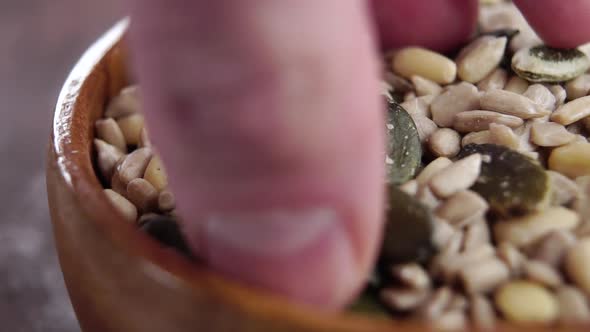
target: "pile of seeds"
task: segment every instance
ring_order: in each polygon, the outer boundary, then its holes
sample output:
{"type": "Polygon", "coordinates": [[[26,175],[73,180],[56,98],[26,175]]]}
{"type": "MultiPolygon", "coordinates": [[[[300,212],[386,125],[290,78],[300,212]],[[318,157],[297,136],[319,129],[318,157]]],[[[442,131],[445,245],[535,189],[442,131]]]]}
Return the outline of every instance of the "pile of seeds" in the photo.
{"type": "Polygon", "coordinates": [[[389,202],[384,242],[377,267],[364,295],[353,308],[363,311],[378,311],[394,318],[425,320],[442,329],[462,329],[470,324],[491,329],[498,320],[527,324],[560,324],[590,322],[590,145],[588,138],[590,131],[590,58],[580,49],[559,50],[544,46],[511,2],[485,1],[480,10],[479,34],[452,58],[417,46],[400,49],[387,53],[383,93],[388,100],[386,128],[388,135],[386,162],[389,202]]]}
{"type": "MultiPolygon", "coordinates": [[[[366,290],[352,309],[383,314],[394,319],[425,320],[442,329],[461,329],[470,324],[491,329],[499,319],[517,323],[559,324],[590,322],[590,115],[590,60],[582,49],[560,50],[544,47],[513,4],[501,1],[482,1],[478,35],[452,58],[417,46],[394,50],[387,54],[383,94],[387,99],[387,152],[386,156],[388,201],[385,236],[378,264],[366,290]]],[[[131,85],[109,103],[103,119],[97,120],[95,146],[97,171],[106,188],[105,193],[123,216],[165,244],[191,256],[178,230],[173,193],[168,190],[165,171],[149,140],[140,110],[138,88],[131,85]]]]}
{"type": "Polygon", "coordinates": [[[166,173],[161,161],[150,141],[146,130],[139,100],[139,90],[137,86],[130,86],[122,90],[120,94],[109,103],[103,118],[96,121],[94,145],[96,156],[97,172],[105,187],[104,192],[113,204],[129,222],[137,224],[140,228],[167,246],[175,248],[186,254],[191,256],[180,232],[175,214],[175,199],[173,193],[167,189],[168,183],[166,173]]]}

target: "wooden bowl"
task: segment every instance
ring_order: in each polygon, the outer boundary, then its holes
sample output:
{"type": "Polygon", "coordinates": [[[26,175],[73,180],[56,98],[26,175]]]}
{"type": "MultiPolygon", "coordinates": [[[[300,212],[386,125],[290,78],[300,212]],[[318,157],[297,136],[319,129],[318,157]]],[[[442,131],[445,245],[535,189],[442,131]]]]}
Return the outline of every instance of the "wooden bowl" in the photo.
{"type": "MultiPolygon", "coordinates": [[[[70,74],[61,91],[56,109],[48,154],[47,173],[47,187],[54,233],[61,266],[71,300],[82,328],[85,332],[138,331],[194,332],[199,331],[215,332],[220,331],[345,332],[423,331],[427,326],[411,325],[350,314],[321,313],[230,281],[168,249],[163,247],[123,219],[111,206],[103,192],[92,163],[93,122],[100,117],[108,100],[117,94],[127,83],[125,56],[122,40],[129,22],[123,21],[110,30],[86,52],[70,74]]],[[[503,331],[522,331],[520,328],[502,327],[503,331]]]]}

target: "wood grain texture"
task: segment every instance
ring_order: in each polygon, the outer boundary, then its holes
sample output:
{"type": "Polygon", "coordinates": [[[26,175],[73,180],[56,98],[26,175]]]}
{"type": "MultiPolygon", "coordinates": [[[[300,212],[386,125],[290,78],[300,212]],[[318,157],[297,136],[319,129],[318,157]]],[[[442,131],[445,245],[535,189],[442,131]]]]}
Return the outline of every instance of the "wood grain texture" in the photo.
{"type": "Polygon", "coordinates": [[[55,253],[47,203],[44,174],[45,153],[54,109],[58,93],[68,72],[84,50],[103,32],[121,16],[119,0],[61,0],[57,1],[37,0],[0,0],[0,95],[2,120],[0,124],[0,147],[2,164],[0,176],[2,207],[0,211],[0,331],[27,332],[73,332],[80,331],[66,293],[55,253]]]}

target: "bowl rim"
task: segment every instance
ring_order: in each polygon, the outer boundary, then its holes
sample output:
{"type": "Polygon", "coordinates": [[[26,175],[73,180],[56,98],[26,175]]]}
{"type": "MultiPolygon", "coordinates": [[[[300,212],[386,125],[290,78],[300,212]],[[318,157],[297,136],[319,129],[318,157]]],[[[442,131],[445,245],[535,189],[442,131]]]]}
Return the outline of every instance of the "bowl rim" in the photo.
{"type": "Polygon", "coordinates": [[[73,143],[79,135],[73,120],[83,111],[79,109],[79,97],[87,82],[110,51],[124,40],[131,20],[127,17],[118,22],[98,39],[86,50],[70,72],[62,87],[56,104],[51,133],[50,162],[55,165],[63,184],[77,201],[78,205],[94,226],[121,250],[155,265],[181,281],[193,292],[203,292],[203,288],[197,285],[206,285],[206,291],[216,295],[227,304],[254,315],[268,316],[289,321],[304,321],[311,326],[331,327],[335,331],[356,331],[355,326],[361,330],[394,331],[396,326],[405,326],[405,322],[371,318],[359,313],[344,313],[324,312],[299,304],[290,302],[286,299],[261,289],[256,289],[227,279],[213,271],[197,264],[172,250],[166,249],[144,234],[138,231],[135,226],[125,221],[123,216],[113,209],[106,196],[101,192],[103,187],[96,175],[92,162],[91,146],[81,149],[73,143]]]}
{"type": "MultiPolygon", "coordinates": [[[[196,293],[207,292],[214,295],[229,306],[251,315],[292,322],[306,331],[336,331],[340,332],[377,331],[416,331],[429,330],[428,325],[396,320],[382,319],[357,313],[344,312],[340,313],[324,312],[299,304],[290,302],[282,297],[229,280],[211,270],[197,264],[174,251],[165,248],[144,234],[137,231],[137,227],[125,221],[123,216],[113,208],[108,199],[102,192],[102,185],[96,175],[91,158],[91,144],[81,149],[75,143],[76,139],[81,139],[79,129],[73,124],[82,111],[79,107],[79,97],[87,82],[107,55],[125,39],[130,22],[130,18],[124,18],[114,25],[88,48],[77,62],[67,77],[60,92],[55,109],[50,138],[50,156],[48,162],[55,166],[61,181],[67,191],[71,193],[81,210],[99,231],[120,250],[154,265],[183,282],[187,290],[196,293]]],[[[561,327],[545,326],[532,328],[537,331],[579,331],[589,326],[581,324],[561,327]]],[[[495,326],[495,331],[521,331],[524,327],[500,322],[495,326]]],[[[474,330],[473,326],[467,328],[474,330]]]]}

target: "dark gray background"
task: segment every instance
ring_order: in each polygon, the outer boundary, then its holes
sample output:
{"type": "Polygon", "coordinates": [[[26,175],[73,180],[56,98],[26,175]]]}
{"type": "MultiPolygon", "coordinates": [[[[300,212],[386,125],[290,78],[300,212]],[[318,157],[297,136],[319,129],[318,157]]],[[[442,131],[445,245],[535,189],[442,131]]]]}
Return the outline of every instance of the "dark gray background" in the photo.
{"type": "Polygon", "coordinates": [[[73,332],[79,329],[63,284],[63,280],[55,254],[46,200],[44,173],[45,153],[55,101],[61,85],[69,70],[87,46],[113,23],[123,16],[118,0],[0,0],[0,112],[0,196],[2,204],[0,208],[0,331],[23,332],[73,332]]]}

